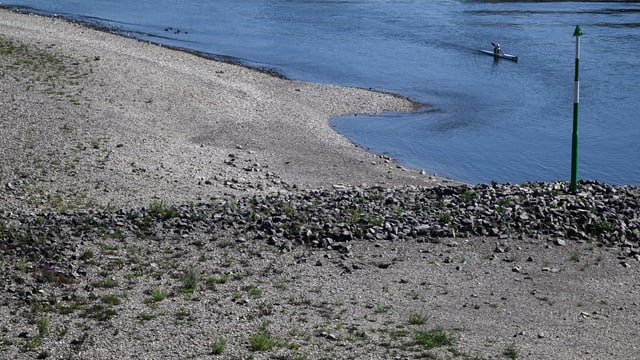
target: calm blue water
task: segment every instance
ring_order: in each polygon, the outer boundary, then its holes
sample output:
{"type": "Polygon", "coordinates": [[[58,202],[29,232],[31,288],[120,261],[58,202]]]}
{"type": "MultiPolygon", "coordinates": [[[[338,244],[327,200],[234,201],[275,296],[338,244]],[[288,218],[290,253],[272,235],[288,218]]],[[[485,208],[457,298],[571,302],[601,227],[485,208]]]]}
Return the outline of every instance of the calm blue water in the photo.
{"type": "Polygon", "coordinates": [[[408,96],[429,105],[417,113],[369,117],[359,116],[334,119],[331,123],[349,138],[374,152],[387,154],[408,166],[471,183],[569,180],[570,171],[575,39],[572,35],[577,23],[585,33],[581,40],[581,71],[579,179],[593,179],[615,184],[640,184],[640,88],[638,84],[640,65],[640,3],[525,2],[424,0],[258,0],[252,1],[112,0],[0,1],[1,5],[27,6],[49,14],[58,14],[111,27],[124,34],[167,44],[235,58],[250,65],[273,68],[291,78],[384,90],[408,96]],[[505,51],[520,56],[520,62],[498,61],[477,52],[480,48],[489,49],[492,41],[500,42],[505,51]]]}

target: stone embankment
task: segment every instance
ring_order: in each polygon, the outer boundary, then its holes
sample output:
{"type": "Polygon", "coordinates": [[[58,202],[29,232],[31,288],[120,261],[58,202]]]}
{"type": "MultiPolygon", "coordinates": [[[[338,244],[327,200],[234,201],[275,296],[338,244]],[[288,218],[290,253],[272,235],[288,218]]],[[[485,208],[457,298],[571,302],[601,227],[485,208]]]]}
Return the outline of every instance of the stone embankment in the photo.
{"type": "MultiPolygon", "coordinates": [[[[83,270],[72,264],[81,256],[78,249],[81,244],[106,238],[160,239],[164,237],[193,237],[195,233],[203,241],[232,241],[237,242],[262,241],[286,251],[300,245],[330,249],[348,254],[352,241],[403,241],[436,242],[443,238],[482,237],[535,239],[563,246],[567,241],[588,242],[598,246],[619,247],[621,260],[640,257],[640,188],[611,186],[594,182],[581,183],[577,195],[567,194],[567,183],[532,183],[520,185],[498,184],[428,188],[369,189],[336,187],[331,190],[302,191],[231,198],[212,199],[210,203],[188,204],[177,206],[156,202],[145,208],[125,210],[110,209],[42,214],[0,212],[0,245],[6,259],[25,260],[43,267],[56,268],[48,275],[64,283],[82,275],[83,270]]],[[[11,292],[18,291],[9,272],[4,272],[4,285],[11,292]]]]}

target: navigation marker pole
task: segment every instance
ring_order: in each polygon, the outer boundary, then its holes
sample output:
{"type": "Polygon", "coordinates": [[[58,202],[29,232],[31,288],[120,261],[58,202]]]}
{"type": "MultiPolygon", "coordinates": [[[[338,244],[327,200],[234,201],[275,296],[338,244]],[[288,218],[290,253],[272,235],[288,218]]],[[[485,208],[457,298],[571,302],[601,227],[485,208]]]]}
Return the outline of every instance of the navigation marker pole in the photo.
{"type": "Polygon", "coordinates": [[[570,192],[575,194],[577,190],[577,168],[578,146],[578,118],[579,96],[579,68],[580,46],[580,38],[583,34],[579,25],[576,25],[573,35],[576,39],[576,49],[575,68],[574,91],[573,118],[572,145],[571,168],[571,173],[570,192]]]}

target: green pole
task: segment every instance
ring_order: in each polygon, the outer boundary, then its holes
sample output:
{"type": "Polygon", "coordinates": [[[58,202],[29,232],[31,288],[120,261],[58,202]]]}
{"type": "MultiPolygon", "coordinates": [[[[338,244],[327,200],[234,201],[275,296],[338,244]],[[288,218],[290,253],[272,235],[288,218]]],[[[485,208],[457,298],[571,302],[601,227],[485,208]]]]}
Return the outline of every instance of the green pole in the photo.
{"type": "Polygon", "coordinates": [[[577,25],[572,36],[576,37],[576,49],[575,68],[574,91],[573,118],[572,144],[571,167],[571,173],[570,192],[575,194],[577,191],[577,167],[578,149],[578,120],[579,98],[579,69],[580,47],[580,38],[583,34],[579,25],[577,25]]]}

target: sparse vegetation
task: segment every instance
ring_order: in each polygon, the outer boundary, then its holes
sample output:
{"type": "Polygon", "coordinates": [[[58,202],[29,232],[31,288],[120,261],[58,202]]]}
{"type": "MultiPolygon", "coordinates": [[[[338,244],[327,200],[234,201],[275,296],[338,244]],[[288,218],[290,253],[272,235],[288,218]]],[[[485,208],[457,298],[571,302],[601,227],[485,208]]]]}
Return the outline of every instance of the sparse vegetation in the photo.
{"type": "Polygon", "coordinates": [[[178,291],[185,294],[189,294],[194,292],[197,288],[198,282],[201,276],[196,272],[192,270],[184,273],[180,276],[181,285],[178,289],[178,291]]]}
{"type": "Polygon", "coordinates": [[[409,323],[412,325],[421,325],[425,323],[427,319],[427,316],[424,315],[419,313],[414,313],[409,316],[409,323]]]}
{"type": "Polygon", "coordinates": [[[502,354],[508,358],[514,360],[518,359],[519,355],[519,353],[518,349],[515,344],[510,344],[504,349],[502,354]]]}
{"type": "Polygon", "coordinates": [[[149,321],[154,319],[157,318],[157,315],[149,313],[143,312],[142,312],[137,315],[138,320],[139,320],[142,322],[149,321]]]}
{"type": "Polygon", "coordinates": [[[103,303],[113,306],[118,305],[120,305],[121,301],[120,300],[116,295],[112,294],[106,294],[108,295],[104,295],[102,298],[103,303]]]}
{"type": "Polygon", "coordinates": [[[441,328],[436,328],[429,330],[419,330],[414,332],[414,340],[416,344],[421,346],[426,349],[430,349],[447,346],[453,345],[455,341],[454,337],[441,328]]]}
{"type": "Polygon", "coordinates": [[[99,288],[114,288],[118,286],[118,284],[116,280],[109,278],[107,278],[94,283],[93,286],[99,288]]]}
{"type": "Polygon", "coordinates": [[[440,222],[443,224],[450,224],[452,220],[452,217],[450,213],[446,212],[447,213],[442,213],[440,216],[440,222]]]}
{"type": "Polygon", "coordinates": [[[605,232],[611,232],[615,231],[617,227],[615,223],[603,218],[598,220],[596,223],[596,226],[600,231],[605,232]]]}
{"type": "Polygon", "coordinates": [[[167,293],[160,289],[154,289],[148,292],[151,297],[147,300],[149,301],[147,302],[154,303],[160,302],[166,299],[167,295],[167,293]]]}
{"type": "Polygon", "coordinates": [[[224,338],[218,338],[211,344],[212,354],[217,355],[221,355],[224,351],[226,344],[226,342],[224,338]]]}
{"type": "Polygon", "coordinates": [[[79,62],[71,57],[59,54],[49,47],[35,46],[25,44],[0,36],[0,78],[10,77],[24,86],[27,91],[38,91],[61,101],[67,101],[72,104],[79,105],[85,100],[83,87],[80,80],[88,78],[91,73],[90,69],[78,66],[79,62]]]}
{"type": "Polygon", "coordinates": [[[259,332],[252,334],[249,340],[250,346],[251,351],[266,351],[270,350],[278,344],[270,335],[265,332],[259,332]]]}
{"type": "Polygon", "coordinates": [[[155,213],[165,219],[169,219],[178,216],[178,210],[173,206],[168,206],[165,202],[161,201],[155,201],[150,204],[150,209],[155,213]]]}
{"type": "Polygon", "coordinates": [[[38,336],[42,338],[48,336],[50,331],[50,323],[48,318],[44,317],[39,317],[36,322],[38,330],[38,336]]]}

